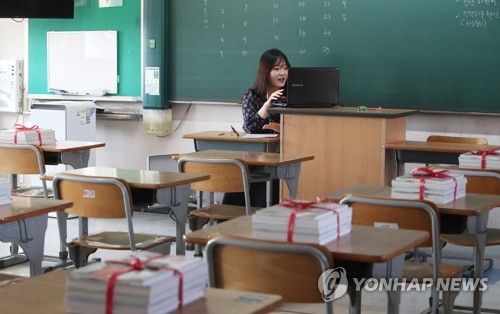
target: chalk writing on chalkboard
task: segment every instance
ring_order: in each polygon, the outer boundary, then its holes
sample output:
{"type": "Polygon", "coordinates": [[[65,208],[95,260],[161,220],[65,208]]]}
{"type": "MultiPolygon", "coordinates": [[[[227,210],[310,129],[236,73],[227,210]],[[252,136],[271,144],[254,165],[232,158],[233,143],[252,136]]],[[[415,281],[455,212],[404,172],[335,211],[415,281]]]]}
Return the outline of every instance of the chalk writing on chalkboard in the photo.
{"type": "Polygon", "coordinates": [[[463,27],[477,29],[485,29],[489,24],[494,23],[500,23],[499,14],[499,9],[496,0],[463,0],[460,10],[456,15],[456,18],[459,24],[463,27]]]}
{"type": "Polygon", "coordinates": [[[173,31],[169,37],[170,53],[169,72],[169,96],[170,100],[187,101],[198,100],[203,101],[238,102],[242,94],[254,81],[260,55],[267,49],[278,48],[286,54],[293,67],[338,67],[342,69],[341,88],[341,102],[348,104],[359,104],[410,109],[486,112],[498,113],[499,109],[500,91],[496,83],[500,80],[499,43],[500,21],[500,0],[308,0],[201,0],[195,5],[188,1],[174,0],[171,5],[173,31]]]}

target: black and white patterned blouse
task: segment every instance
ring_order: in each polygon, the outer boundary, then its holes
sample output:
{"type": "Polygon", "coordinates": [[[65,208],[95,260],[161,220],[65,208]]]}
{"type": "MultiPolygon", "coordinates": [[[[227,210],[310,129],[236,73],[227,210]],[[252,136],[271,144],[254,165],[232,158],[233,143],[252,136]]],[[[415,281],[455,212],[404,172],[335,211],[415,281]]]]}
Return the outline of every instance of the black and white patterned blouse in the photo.
{"type": "Polygon", "coordinates": [[[273,130],[263,130],[262,127],[267,124],[271,121],[279,123],[279,115],[269,115],[269,118],[263,119],[258,113],[267,99],[259,95],[251,89],[249,89],[243,94],[242,99],[242,110],[244,122],[243,123],[243,130],[247,133],[259,134],[260,133],[273,133],[273,130]]]}

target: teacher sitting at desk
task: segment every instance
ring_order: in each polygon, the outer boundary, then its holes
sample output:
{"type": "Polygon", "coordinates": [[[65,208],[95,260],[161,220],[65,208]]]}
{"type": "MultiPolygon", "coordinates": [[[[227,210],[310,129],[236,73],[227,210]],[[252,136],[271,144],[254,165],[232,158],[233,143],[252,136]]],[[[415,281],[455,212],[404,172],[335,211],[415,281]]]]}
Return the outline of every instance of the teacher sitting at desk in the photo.
{"type": "MultiPolygon", "coordinates": [[[[271,118],[268,109],[272,106],[272,101],[277,99],[283,95],[284,89],[288,76],[288,71],[290,64],[285,54],[277,49],[271,49],[266,51],[261,55],[255,81],[252,87],[242,94],[242,109],[244,121],[243,126],[244,131],[248,133],[257,133],[279,132],[279,115],[271,118]]],[[[256,207],[266,207],[266,182],[257,182],[250,185],[250,194],[251,206],[256,207]]],[[[244,205],[244,197],[243,193],[225,193],[222,204],[239,205],[244,205]]],[[[272,204],[276,204],[279,198],[279,181],[274,179],[273,186],[272,204]]]]}
{"type": "Polygon", "coordinates": [[[246,133],[264,133],[280,130],[273,127],[279,127],[279,115],[271,117],[267,110],[271,107],[273,101],[284,95],[284,90],[288,76],[288,71],[290,64],[285,54],[277,49],[271,49],[266,51],[261,55],[256,77],[252,87],[242,94],[243,129],[246,133]]]}

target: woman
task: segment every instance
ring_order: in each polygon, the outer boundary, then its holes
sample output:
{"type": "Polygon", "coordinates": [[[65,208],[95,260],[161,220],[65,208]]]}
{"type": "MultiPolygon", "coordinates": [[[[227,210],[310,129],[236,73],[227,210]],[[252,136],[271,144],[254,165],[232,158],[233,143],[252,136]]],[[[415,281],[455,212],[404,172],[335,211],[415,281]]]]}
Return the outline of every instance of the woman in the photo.
{"type": "MultiPolygon", "coordinates": [[[[279,115],[271,118],[268,110],[271,106],[273,101],[283,96],[284,90],[288,76],[288,70],[290,64],[285,54],[277,49],[271,49],[266,51],[261,55],[255,81],[252,87],[242,94],[242,109],[244,121],[243,126],[243,130],[247,133],[263,133],[279,131],[279,115]]],[[[256,207],[266,207],[266,182],[250,183],[250,194],[251,206],[256,207]]],[[[243,193],[225,193],[222,204],[239,205],[244,205],[244,197],[243,193]]],[[[277,203],[279,196],[279,185],[278,180],[273,180],[273,204],[277,203]]]]}
{"type": "Polygon", "coordinates": [[[279,122],[279,114],[274,117],[270,117],[268,110],[271,106],[273,101],[284,95],[284,90],[288,76],[288,71],[290,64],[285,54],[277,49],[271,49],[266,51],[261,55],[256,77],[252,87],[242,95],[242,109],[244,121],[243,126],[243,130],[248,133],[265,133],[270,132],[271,122],[279,122]]]}

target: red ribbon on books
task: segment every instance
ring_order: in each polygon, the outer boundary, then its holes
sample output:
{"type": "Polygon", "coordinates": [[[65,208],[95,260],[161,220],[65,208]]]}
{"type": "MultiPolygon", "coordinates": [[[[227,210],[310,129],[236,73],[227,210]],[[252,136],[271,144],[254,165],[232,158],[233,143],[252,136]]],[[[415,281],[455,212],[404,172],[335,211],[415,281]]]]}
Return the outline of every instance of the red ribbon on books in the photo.
{"type": "Polygon", "coordinates": [[[297,214],[310,208],[318,208],[317,206],[313,206],[317,203],[316,202],[304,201],[298,202],[293,200],[287,199],[283,199],[279,204],[279,206],[281,206],[294,209],[291,214],[289,218],[288,228],[287,235],[287,242],[293,242],[293,235],[295,224],[295,222],[297,214]]]}
{"type": "Polygon", "coordinates": [[[480,155],[481,157],[481,169],[485,169],[486,167],[486,156],[491,155],[498,155],[500,154],[496,151],[492,149],[487,149],[489,150],[476,150],[471,152],[472,154],[477,156],[480,155]]]}
{"type": "MultiPolygon", "coordinates": [[[[315,208],[327,211],[329,210],[319,206],[314,206],[320,203],[329,203],[333,201],[329,199],[321,199],[316,202],[306,201],[296,201],[288,199],[284,199],[277,205],[281,206],[294,209],[289,217],[289,221],[287,235],[287,242],[293,242],[293,236],[296,218],[297,214],[301,212],[311,208],[315,208]]],[[[337,239],[340,235],[340,219],[338,211],[334,209],[331,210],[336,215],[337,221],[337,239]]]]}
{"type": "Polygon", "coordinates": [[[14,143],[17,143],[17,133],[19,132],[32,131],[36,131],[37,133],[40,145],[42,145],[42,140],[41,133],[40,133],[38,125],[34,125],[31,127],[27,127],[23,125],[19,124],[15,124],[14,127],[15,132],[14,137],[14,143]]]}
{"type": "Polygon", "coordinates": [[[107,284],[106,299],[106,314],[112,314],[114,300],[114,291],[117,280],[119,276],[132,271],[139,271],[145,268],[149,267],[159,269],[169,270],[173,271],[175,275],[179,277],[178,307],[181,308],[183,304],[183,274],[177,269],[162,265],[148,265],[153,260],[165,257],[165,255],[160,254],[143,261],[138,258],[132,255],[133,261],[107,261],[107,263],[119,264],[124,265],[130,266],[131,267],[122,271],[118,271],[112,274],[108,280],[107,284]]]}
{"type": "Polygon", "coordinates": [[[456,200],[457,190],[457,182],[456,178],[450,175],[446,174],[449,170],[444,169],[438,170],[434,170],[427,168],[423,167],[413,168],[410,173],[411,173],[413,177],[420,179],[419,190],[419,199],[424,200],[424,192],[425,180],[429,178],[449,178],[453,179],[455,184],[454,193],[454,200],[456,200]]]}

